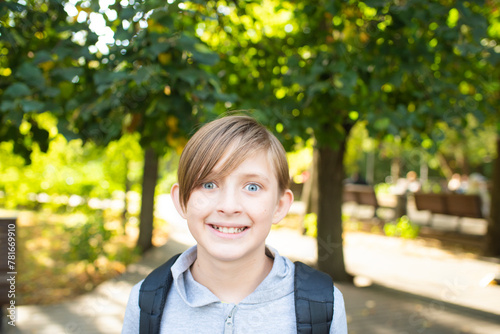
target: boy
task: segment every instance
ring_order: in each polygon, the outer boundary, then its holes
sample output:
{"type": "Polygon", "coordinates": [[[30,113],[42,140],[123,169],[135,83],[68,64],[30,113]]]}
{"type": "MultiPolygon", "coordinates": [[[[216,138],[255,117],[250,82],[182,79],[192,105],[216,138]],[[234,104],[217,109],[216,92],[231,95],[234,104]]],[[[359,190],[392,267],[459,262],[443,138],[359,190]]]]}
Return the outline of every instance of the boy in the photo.
{"type": "MultiPolygon", "coordinates": [[[[172,187],[171,194],[176,209],[187,222],[189,229],[198,244],[183,253],[171,267],[173,281],[167,295],[165,306],[161,315],[160,333],[297,333],[297,326],[294,299],[294,263],[265,246],[265,240],[272,226],[285,217],[293,201],[293,195],[288,187],[289,171],[284,149],[278,140],[253,118],[246,116],[227,116],[206,124],[190,139],[181,156],[178,171],[178,183],[172,187]]],[[[122,334],[139,333],[139,296],[141,281],[132,290],[127,307],[122,334]]],[[[328,333],[347,333],[347,329],[343,298],[339,290],[333,288],[333,319],[328,333]]]]}

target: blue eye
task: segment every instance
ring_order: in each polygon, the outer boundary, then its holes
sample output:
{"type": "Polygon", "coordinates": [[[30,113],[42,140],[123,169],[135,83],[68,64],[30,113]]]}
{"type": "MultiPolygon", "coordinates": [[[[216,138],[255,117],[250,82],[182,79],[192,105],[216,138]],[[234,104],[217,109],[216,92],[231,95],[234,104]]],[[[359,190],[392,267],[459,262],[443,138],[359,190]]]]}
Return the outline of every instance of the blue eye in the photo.
{"type": "Polygon", "coordinates": [[[258,185],[254,183],[252,183],[245,186],[246,191],[247,190],[253,192],[255,192],[261,189],[262,188],[258,185]]]}
{"type": "Polygon", "coordinates": [[[203,183],[202,186],[204,189],[208,189],[209,190],[214,189],[216,188],[216,184],[213,182],[205,182],[207,183],[203,183]]]}

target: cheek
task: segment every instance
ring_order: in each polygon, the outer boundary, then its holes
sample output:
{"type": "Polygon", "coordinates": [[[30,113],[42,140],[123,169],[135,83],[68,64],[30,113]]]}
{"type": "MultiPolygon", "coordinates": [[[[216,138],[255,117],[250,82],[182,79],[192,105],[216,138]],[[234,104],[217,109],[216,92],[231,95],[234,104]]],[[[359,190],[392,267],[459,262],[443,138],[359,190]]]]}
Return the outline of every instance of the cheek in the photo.
{"type": "Polygon", "coordinates": [[[209,207],[211,202],[209,198],[204,194],[201,192],[196,192],[196,191],[191,194],[187,207],[188,211],[197,212],[202,211],[209,207]]]}
{"type": "Polygon", "coordinates": [[[262,216],[270,216],[274,214],[274,207],[270,201],[268,200],[261,200],[253,203],[252,204],[251,212],[252,212],[257,215],[262,216]]]}

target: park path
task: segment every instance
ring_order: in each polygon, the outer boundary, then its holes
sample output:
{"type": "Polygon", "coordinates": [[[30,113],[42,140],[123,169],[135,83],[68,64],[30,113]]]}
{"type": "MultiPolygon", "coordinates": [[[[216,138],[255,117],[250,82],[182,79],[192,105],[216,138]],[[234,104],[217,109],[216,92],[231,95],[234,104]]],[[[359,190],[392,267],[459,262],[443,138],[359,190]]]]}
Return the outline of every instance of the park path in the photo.
{"type": "MultiPolygon", "coordinates": [[[[349,272],[357,276],[356,282],[366,287],[358,287],[347,284],[336,284],[344,294],[350,334],[367,333],[407,334],[412,333],[482,333],[487,334],[500,333],[500,286],[486,285],[487,277],[500,271],[500,265],[492,261],[466,256],[461,256],[428,246],[417,240],[404,240],[357,232],[350,232],[345,235],[344,247],[346,266],[349,272]]],[[[41,306],[19,306],[18,310],[17,327],[6,326],[6,333],[34,333],[38,334],[77,333],[120,333],[125,309],[130,289],[153,269],[174,254],[184,250],[194,243],[183,220],[175,212],[168,197],[162,197],[159,202],[157,214],[170,221],[170,240],[164,245],[150,251],[137,263],[130,265],[125,273],[102,284],[92,292],[60,304],[41,306]]],[[[283,228],[272,231],[267,242],[281,253],[295,260],[312,263],[316,262],[316,244],[315,239],[304,236],[293,230],[283,228]]],[[[335,245],[320,241],[321,246],[335,252],[335,245]]]]}

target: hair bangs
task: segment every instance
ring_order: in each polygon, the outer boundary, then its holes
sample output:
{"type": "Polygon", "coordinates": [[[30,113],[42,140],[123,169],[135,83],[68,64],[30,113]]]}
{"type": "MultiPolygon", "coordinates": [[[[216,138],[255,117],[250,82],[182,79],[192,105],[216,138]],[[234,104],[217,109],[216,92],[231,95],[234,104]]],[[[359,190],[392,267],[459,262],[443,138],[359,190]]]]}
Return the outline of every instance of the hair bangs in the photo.
{"type": "Polygon", "coordinates": [[[288,166],[285,152],[280,142],[266,129],[252,118],[247,116],[229,116],[208,123],[198,130],[185,147],[179,163],[178,178],[181,196],[181,205],[185,207],[193,190],[205,182],[222,178],[230,173],[245,160],[250,158],[259,151],[267,151],[276,174],[280,190],[283,191],[288,188],[289,176],[288,166]],[[222,161],[221,169],[214,170],[217,164],[222,161]]]}

